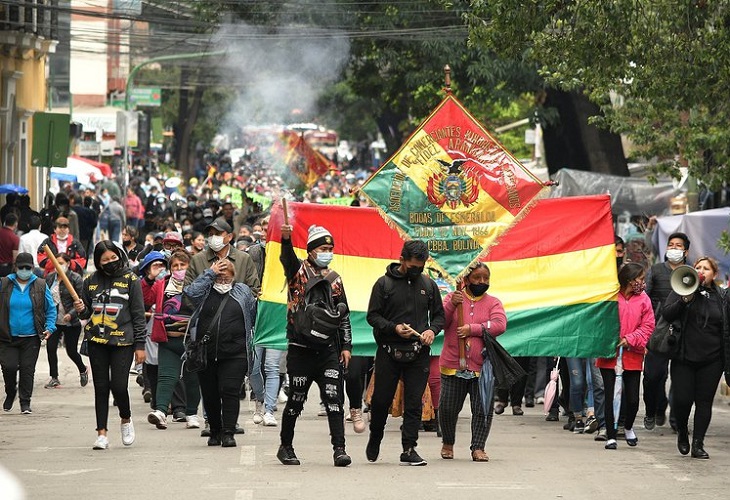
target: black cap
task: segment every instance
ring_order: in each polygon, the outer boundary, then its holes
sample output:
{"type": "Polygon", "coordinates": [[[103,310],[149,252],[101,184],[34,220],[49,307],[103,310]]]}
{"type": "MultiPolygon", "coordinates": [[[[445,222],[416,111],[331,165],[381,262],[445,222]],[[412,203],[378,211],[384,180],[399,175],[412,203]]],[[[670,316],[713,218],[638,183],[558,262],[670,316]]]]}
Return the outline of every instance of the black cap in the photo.
{"type": "Polygon", "coordinates": [[[224,217],[219,217],[214,220],[206,226],[206,232],[212,228],[223,232],[232,233],[232,229],[230,225],[226,221],[224,217]]]}
{"type": "Polygon", "coordinates": [[[31,268],[34,267],[34,262],[33,257],[30,253],[22,252],[17,255],[15,263],[17,267],[24,265],[29,265],[31,268]]]}

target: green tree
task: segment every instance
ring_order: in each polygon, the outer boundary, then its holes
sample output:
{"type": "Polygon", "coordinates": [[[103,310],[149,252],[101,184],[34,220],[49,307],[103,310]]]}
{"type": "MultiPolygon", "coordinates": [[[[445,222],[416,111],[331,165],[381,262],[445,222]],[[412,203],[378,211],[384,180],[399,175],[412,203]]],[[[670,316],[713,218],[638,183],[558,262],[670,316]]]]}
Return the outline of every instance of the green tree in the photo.
{"type": "Polygon", "coordinates": [[[619,0],[567,2],[548,0],[472,0],[470,12],[465,17],[473,45],[487,48],[506,58],[524,59],[537,65],[540,74],[548,84],[566,92],[580,92],[603,113],[593,119],[595,123],[626,136],[636,145],[638,154],[646,158],[657,160],[657,171],[679,176],[678,166],[687,166],[692,174],[714,188],[729,177],[730,135],[728,116],[727,82],[730,71],[730,4],[726,2],[655,0],[651,1],[619,0]]]}

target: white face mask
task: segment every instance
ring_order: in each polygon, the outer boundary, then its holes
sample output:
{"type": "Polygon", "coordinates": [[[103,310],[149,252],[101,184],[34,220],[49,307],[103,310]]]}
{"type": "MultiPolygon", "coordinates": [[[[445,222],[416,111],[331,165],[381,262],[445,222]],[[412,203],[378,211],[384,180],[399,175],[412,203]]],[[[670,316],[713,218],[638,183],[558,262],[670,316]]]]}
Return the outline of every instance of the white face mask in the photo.
{"type": "Polygon", "coordinates": [[[224,238],[222,235],[215,235],[209,237],[208,242],[209,247],[215,252],[217,252],[223,249],[225,245],[224,238]]]}
{"type": "Polygon", "coordinates": [[[64,264],[60,266],[62,267],[60,268],[65,272],[63,273],[68,273],[69,269],[69,268],[68,264],[64,264]]]}
{"type": "Polygon", "coordinates": [[[216,283],[213,285],[213,289],[220,294],[224,294],[229,292],[232,289],[233,283],[216,283]]]}
{"type": "Polygon", "coordinates": [[[684,258],[684,251],[677,249],[669,249],[666,253],[667,260],[672,263],[675,264],[682,262],[684,258]]]}

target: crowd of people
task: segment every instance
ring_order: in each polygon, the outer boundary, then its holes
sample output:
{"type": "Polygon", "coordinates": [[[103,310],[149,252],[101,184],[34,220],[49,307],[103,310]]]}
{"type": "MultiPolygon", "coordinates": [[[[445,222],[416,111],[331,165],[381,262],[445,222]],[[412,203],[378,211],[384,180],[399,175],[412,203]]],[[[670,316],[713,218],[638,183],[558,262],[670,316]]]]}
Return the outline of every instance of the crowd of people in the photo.
{"type": "MultiPolygon", "coordinates": [[[[441,459],[457,458],[455,428],[467,395],[471,406],[470,460],[488,462],[486,446],[494,418],[509,409],[516,418],[545,398],[541,391],[556,363],[561,369],[561,393],[545,408],[548,423],[567,417],[562,428],[573,433],[592,434],[609,450],[618,449],[621,436],[629,447],[638,446],[637,417],[647,431],[668,423],[677,435],[677,451],[703,460],[710,457],[703,445],[712,414],[712,402],[721,377],[730,378],[730,303],[724,289],[716,285],[718,263],[707,255],[690,261],[690,241],[684,233],[671,234],[660,263],[636,262],[625,254],[625,243],[617,237],[618,313],[616,354],[610,358],[516,358],[500,355],[495,338],[510,328],[501,301],[488,293],[492,273],[484,262],[469,267],[457,289],[443,297],[438,285],[423,271],[429,256],[427,243],[417,240],[405,242],[401,255],[372,286],[367,315],[378,348],[375,357],[353,355],[348,301],[341,277],[330,266],[337,243],[326,227],[310,226],[303,260],[294,252],[291,224],[281,226],[281,264],[288,284],[286,352],[253,345],[256,306],[264,271],[268,221],[266,201],[281,195],[285,180],[247,162],[224,165],[175,188],[154,176],[134,176],[125,191],[113,180],[75,190],[68,183],[55,195],[47,196],[41,213],[32,210],[27,196],[9,196],[0,213],[0,360],[5,387],[4,411],[12,411],[17,396],[22,414],[31,414],[35,367],[44,340],[51,378],[43,387],[53,390],[68,382],[59,378],[58,349],[61,344],[77,370],[81,387],[93,381],[97,435],[92,448],[107,450],[110,393],[119,416],[122,445],[131,446],[136,439],[129,394],[130,366],[138,376],[144,400],[151,405],[146,420],[160,431],[168,428],[169,418],[201,432],[209,446],[234,447],[241,429],[240,399],[250,396],[255,405],[253,423],[280,428],[279,462],[288,466],[301,464],[294,448],[295,428],[313,382],[320,386],[320,415],[327,416],[334,466],[345,467],[353,461],[346,451],[345,424],[350,421],[356,434],[369,430],[366,459],[378,461],[388,415],[401,407],[401,465],[424,466],[428,463],[417,451],[419,432],[434,431],[442,440],[441,459]],[[682,332],[681,347],[671,360],[645,349],[660,317],[682,332]],[[696,290],[681,295],[670,286],[671,271],[690,262],[701,282],[696,290]],[[614,414],[614,388],[623,384],[621,414],[614,414]],[[445,343],[440,356],[430,352],[435,336],[443,334],[445,343]],[[485,388],[485,369],[498,380],[493,391],[485,388]],[[275,416],[277,404],[285,403],[279,422],[275,416]],[[642,378],[644,419],[639,418],[642,378]],[[694,406],[694,421],[690,432],[689,416],[694,406]],[[665,391],[671,374],[671,398],[665,391]]],[[[358,173],[331,173],[297,199],[313,202],[346,197],[365,177],[358,173]]]]}

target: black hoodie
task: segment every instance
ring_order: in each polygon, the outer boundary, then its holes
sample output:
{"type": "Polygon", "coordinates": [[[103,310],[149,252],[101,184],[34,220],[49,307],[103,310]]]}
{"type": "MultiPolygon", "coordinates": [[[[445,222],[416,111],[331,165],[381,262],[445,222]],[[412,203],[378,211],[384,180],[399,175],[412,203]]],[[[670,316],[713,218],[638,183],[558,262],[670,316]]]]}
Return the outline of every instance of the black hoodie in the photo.
{"type": "Polygon", "coordinates": [[[445,315],[441,298],[437,284],[425,274],[421,274],[418,279],[411,281],[399,271],[400,263],[391,263],[386,269],[385,275],[378,279],[373,287],[368,307],[367,321],[373,328],[373,334],[378,344],[405,344],[413,341],[400,337],[395,331],[396,325],[403,323],[408,324],[420,334],[429,329],[437,336],[443,328],[445,323],[445,315]]]}

